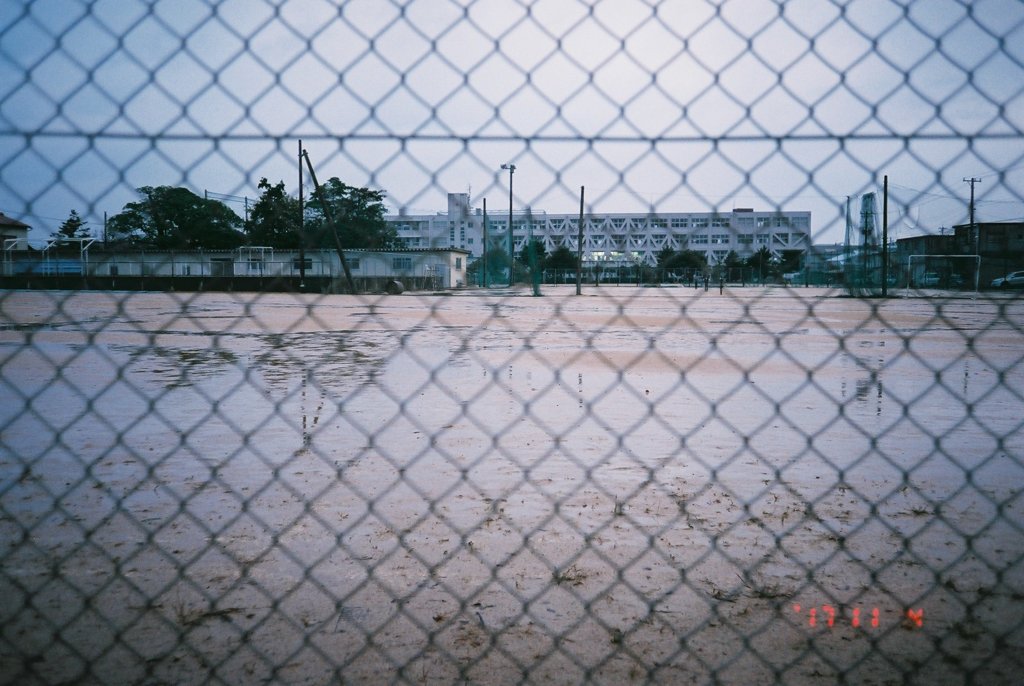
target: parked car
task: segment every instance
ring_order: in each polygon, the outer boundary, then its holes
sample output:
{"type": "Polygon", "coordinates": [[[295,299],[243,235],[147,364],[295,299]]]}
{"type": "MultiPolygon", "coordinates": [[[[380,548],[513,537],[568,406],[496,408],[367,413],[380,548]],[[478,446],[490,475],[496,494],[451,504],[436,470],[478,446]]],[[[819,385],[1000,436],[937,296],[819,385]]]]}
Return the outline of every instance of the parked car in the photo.
{"type": "Polygon", "coordinates": [[[991,283],[991,288],[1024,288],[1024,271],[1016,271],[995,279],[991,283]]]}
{"type": "Polygon", "coordinates": [[[922,288],[931,288],[939,286],[940,278],[936,272],[925,272],[918,281],[917,287],[922,288]]]}

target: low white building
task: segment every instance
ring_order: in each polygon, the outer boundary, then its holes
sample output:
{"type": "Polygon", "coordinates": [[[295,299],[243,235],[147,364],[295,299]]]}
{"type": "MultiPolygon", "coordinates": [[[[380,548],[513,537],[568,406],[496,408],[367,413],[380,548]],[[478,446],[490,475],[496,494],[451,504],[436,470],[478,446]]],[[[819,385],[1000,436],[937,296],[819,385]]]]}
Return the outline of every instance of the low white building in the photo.
{"type": "MultiPolygon", "coordinates": [[[[657,253],[665,248],[703,252],[709,264],[719,264],[731,250],[744,259],[765,247],[779,260],[786,251],[805,251],[811,246],[811,213],[807,211],[756,211],[751,208],[738,208],[724,213],[699,212],[598,214],[585,215],[583,231],[583,259],[585,263],[634,264],[639,261],[655,266],[657,253]]],[[[482,209],[471,207],[468,193],[448,193],[448,210],[431,215],[390,215],[384,219],[395,228],[400,239],[410,248],[458,248],[468,251],[475,259],[483,254],[485,229],[482,209]]],[[[554,214],[533,210],[513,212],[513,250],[518,253],[524,246],[529,236],[541,240],[549,253],[562,246],[577,251],[579,214],[554,214]]],[[[486,229],[487,244],[508,251],[508,212],[489,210],[486,229]]]]}
{"type": "Polygon", "coordinates": [[[29,225],[6,215],[0,212],[0,240],[5,253],[10,251],[19,250],[23,251],[28,249],[28,232],[32,229],[29,225]]]}
{"type": "MultiPolygon", "coordinates": [[[[43,251],[19,257],[13,265],[12,274],[34,274],[45,276],[80,274],[87,277],[222,278],[305,278],[332,281],[343,281],[344,273],[338,253],[333,250],[307,250],[302,257],[298,250],[276,250],[272,248],[246,247],[234,250],[213,251],[109,251],[95,245],[85,250],[43,251]]],[[[466,274],[469,252],[456,248],[404,249],[388,251],[348,250],[344,252],[347,264],[358,289],[366,291],[382,290],[387,281],[400,280],[410,289],[429,288],[440,289],[457,288],[467,285],[466,274]]]]}

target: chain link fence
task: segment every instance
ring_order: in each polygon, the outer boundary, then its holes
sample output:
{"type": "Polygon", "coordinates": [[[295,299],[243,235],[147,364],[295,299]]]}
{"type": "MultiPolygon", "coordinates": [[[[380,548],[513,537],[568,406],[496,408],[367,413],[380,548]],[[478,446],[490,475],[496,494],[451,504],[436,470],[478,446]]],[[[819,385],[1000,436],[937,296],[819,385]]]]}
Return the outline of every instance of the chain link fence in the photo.
{"type": "MultiPolygon", "coordinates": [[[[853,298],[829,287],[585,285],[554,283],[532,298],[527,290],[470,288],[399,295],[0,290],[0,683],[1016,683],[1024,663],[1024,304],[1014,291],[910,291],[895,298],[853,298]]],[[[0,211],[41,231],[76,206],[99,232],[104,211],[117,212],[140,186],[165,184],[251,196],[259,179],[293,179],[299,137],[333,176],[386,191],[400,211],[432,205],[472,181],[499,206],[509,195],[498,165],[516,161],[517,205],[574,208],[581,184],[591,189],[588,211],[715,211],[741,198],[773,210],[814,208],[815,240],[840,243],[848,197],[872,190],[883,172],[903,180],[893,199],[894,221],[910,229],[932,222],[924,208],[944,207],[946,223],[965,223],[964,176],[978,184],[978,211],[1017,221],[1023,199],[1024,10],[1015,2],[421,2],[74,2],[18,1],[0,7],[0,211]]]]}

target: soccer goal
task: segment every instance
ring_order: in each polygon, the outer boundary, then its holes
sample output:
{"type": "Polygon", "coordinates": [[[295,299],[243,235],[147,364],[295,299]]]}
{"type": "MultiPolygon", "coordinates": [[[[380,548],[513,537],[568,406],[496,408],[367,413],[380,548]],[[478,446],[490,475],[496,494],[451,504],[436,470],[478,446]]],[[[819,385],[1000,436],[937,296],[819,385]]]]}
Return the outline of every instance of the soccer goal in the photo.
{"type": "Polygon", "coordinates": [[[980,265],[980,256],[975,254],[937,255],[920,254],[908,256],[906,271],[898,277],[906,291],[934,290],[977,291],[979,287],[980,265]]]}

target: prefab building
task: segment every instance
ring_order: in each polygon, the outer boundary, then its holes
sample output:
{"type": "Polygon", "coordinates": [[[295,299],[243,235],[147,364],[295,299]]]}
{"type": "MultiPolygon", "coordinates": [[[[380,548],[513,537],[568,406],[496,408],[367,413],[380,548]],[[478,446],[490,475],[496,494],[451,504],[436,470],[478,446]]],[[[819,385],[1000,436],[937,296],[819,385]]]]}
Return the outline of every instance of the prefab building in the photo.
{"type": "MultiPolygon", "coordinates": [[[[348,290],[338,252],[331,250],[278,250],[262,247],[246,247],[228,251],[117,251],[95,248],[79,253],[37,253],[17,260],[11,273],[15,275],[52,276],[80,275],[89,280],[121,280],[121,287],[170,288],[185,290],[208,287],[213,279],[236,290],[258,290],[271,287],[270,281],[285,283],[306,279],[313,289],[338,292],[348,290]],[[144,279],[156,279],[157,283],[137,283],[144,279]]],[[[457,288],[465,286],[468,251],[446,248],[442,249],[403,249],[388,251],[346,250],[344,255],[357,290],[361,292],[384,291],[389,281],[398,280],[409,290],[432,290],[457,288]]]]}
{"type": "Polygon", "coordinates": [[[0,238],[2,241],[4,250],[25,250],[28,246],[27,237],[31,227],[27,224],[13,218],[7,216],[0,212],[0,238]]]}

